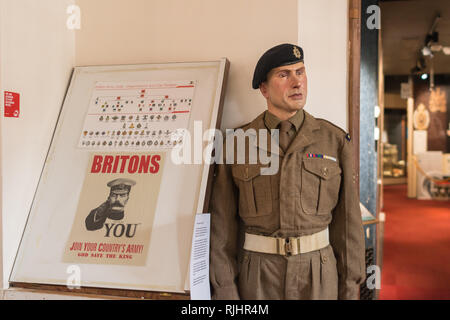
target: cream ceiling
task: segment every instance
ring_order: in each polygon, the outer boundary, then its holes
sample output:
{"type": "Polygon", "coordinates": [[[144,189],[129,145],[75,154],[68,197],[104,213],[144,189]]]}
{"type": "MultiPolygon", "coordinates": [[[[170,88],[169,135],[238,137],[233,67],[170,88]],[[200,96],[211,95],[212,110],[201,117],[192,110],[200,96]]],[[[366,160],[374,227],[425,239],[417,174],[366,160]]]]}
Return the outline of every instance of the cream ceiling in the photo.
{"type": "MultiPolygon", "coordinates": [[[[420,55],[420,50],[424,44],[426,36],[430,30],[437,14],[440,13],[441,17],[435,30],[439,32],[439,43],[450,47],[450,0],[391,0],[389,1],[380,1],[381,17],[381,28],[383,52],[384,73],[387,75],[404,75],[409,74],[411,69],[415,66],[417,59],[420,55]]],[[[440,74],[445,73],[450,74],[450,55],[446,55],[442,51],[434,53],[433,61],[435,73],[440,74]]],[[[429,58],[425,58],[428,71],[430,63],[429,58]]]]}

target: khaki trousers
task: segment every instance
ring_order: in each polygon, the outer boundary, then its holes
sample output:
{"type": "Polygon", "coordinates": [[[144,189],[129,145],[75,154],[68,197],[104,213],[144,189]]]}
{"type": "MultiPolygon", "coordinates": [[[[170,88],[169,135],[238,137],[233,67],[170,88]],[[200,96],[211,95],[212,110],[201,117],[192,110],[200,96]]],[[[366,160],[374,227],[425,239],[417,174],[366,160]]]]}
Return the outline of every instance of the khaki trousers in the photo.
{"type": "Polygon", "coordinates": [[[278,255],[244,251],[240,264],[239,281],[238,285],[239,289],[240,298],[246,300],[255,300],[259,299],[276,300],[290,300],[294,299],[307,300],[317,299],[321,300],[338,299],[338,278],[335,258],[332,247],[330,245],[322,249],[312,252],[291,256],[284,256],[278,255]]]}

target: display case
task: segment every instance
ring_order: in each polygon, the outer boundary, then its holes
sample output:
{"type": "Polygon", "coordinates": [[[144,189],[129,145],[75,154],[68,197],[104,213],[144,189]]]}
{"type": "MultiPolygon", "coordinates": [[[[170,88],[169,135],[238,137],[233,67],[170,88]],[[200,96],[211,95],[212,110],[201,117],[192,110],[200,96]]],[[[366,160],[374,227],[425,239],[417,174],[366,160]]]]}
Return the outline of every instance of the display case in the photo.
{"type": "Polygon", "coordinates": [[[393,144],[383,144],[383,176],[386,177],[394,177],[392,178],[404,177],[406,173],[405,168],[405,160],[398,160],[398,149],[397,145],[393,144]]]}

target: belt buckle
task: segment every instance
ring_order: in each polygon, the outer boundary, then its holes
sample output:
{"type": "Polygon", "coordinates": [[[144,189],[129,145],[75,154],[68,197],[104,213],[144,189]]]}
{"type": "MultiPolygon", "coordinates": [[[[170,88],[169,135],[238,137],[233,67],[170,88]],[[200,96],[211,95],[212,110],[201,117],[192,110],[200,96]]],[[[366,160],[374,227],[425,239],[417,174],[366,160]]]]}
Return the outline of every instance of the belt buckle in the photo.
{"type": "Polygon", "coordinates": [[[287,256],[291,256],[292,254],[292,241],[290,241],[290,238],[286,238],[285,241],[285,255],[287,256]]]}
{"type": "Polygon", "coordinates": [[[290,256],[299,254],[300,252],[300,244],[298,240],[300,240],[297,238],[290,237],[285,239],[285,252],[286,256],[290,256]]]}
{"type": "Polygon", "coordinates": [[[299,239],[290,237],[288,238],[277,238],[277,248],[278,254],[288,256],[296,255],[300,253],[298,240],[299,239]]]}

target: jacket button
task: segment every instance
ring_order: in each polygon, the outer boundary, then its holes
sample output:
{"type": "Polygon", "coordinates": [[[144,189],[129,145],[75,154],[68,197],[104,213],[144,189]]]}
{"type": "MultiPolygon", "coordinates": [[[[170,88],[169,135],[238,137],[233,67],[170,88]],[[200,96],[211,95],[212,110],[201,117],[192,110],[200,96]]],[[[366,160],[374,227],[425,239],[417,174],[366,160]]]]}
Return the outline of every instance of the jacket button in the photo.
{"type": "Polygon", "coordinates": [[[323,175],[326,176],[328,175],[328,168],[326,167],[325,166],[322,170],[323,175]]]}

